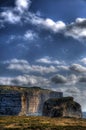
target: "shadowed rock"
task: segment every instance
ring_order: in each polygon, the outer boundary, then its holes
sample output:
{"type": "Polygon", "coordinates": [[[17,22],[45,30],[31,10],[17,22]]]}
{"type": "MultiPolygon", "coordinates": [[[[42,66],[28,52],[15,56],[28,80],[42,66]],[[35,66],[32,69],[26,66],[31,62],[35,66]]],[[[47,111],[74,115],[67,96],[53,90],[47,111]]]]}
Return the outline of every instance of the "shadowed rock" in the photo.
{"type": "Polygon", "coordinates": [[[43,116],[56,117],[70,117],[81,118],[82,117],[82,113],[80,104],[76,103],[78,102],[73,101],[73,97],[64,97],[60,98],[50,99],[46,101],[45,102],[43,108],[43,116]]]}

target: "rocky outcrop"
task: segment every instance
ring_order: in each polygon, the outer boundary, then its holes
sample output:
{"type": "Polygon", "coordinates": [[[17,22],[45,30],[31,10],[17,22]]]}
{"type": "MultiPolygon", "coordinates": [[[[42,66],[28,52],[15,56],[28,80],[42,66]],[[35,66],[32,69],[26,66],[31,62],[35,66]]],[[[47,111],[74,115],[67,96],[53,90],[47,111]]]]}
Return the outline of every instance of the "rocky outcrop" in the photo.
{"type": "Polygon", "coordinates": [[[82,113],[80,104],[79,104],[74,101],[73,102],[73,97],[64,97],[60,98],[50,99],[46,101],[45,102],[43,108],[43,116],[56,117],[70,117],[81,118],[82,117],[82,113]]]}
{"type": "Polygon", "coordinates": [[[18,115],[21,110],[21,105],[22,107],[21,100],[21,94],[19,92],[15,91],[9,91],[11,92],[6,91],[8,92],[3,93],[5,92],[1,93],[0,94],[0,115],[18,115]]]}
{"type": "Polygon", "coordinates": [[[0,86],[0,115],[42,115],[43,106],[44,102],[50,98],[59,98],[63,96],[63,93],[59,92],[57,92],[45,89],[42,89],[38,87],[26,88],[20,87],[0,86]]]}

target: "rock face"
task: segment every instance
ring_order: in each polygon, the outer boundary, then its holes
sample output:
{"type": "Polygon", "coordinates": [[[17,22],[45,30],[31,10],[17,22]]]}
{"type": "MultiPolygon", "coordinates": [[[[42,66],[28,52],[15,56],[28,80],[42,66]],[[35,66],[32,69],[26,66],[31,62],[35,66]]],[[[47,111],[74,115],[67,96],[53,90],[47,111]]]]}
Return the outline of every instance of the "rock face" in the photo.
{"type": "Polygon", "coordinates": [[[81,118],[82,117],[82,113],[80,104],[79,104],[74,101],[73,102],[73,97],[64,97],[60,98],[50,99],[46,101],[45,102],[43,108],[43,116],[56,117],[70,117],[81,118]]]}
{"type": "Polygon", "coordinates": [[[4,86],[0,86],[0,115],[42,115],[43,106],[44,102],[50,98],[59,98],[63,96],[63,93],[59,92],[52,91],[44,89],[43,89],[36,87],[29,88],[15,87],[4,86]]]}
{"type": "Polygon", "coordinates": [[[22,106],[21,101],[21,94],[16,91],[13,91],[9,92],[0,94],[0,115],[17,115],[21,110],[21,104],[22,106]]]}

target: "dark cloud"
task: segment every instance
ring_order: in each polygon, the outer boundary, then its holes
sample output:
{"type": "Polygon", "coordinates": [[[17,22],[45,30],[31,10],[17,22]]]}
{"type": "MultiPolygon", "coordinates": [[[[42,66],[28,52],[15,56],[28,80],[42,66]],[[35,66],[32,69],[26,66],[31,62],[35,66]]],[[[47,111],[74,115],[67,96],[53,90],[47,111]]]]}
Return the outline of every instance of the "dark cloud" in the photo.
{"type": "Polygon", "coordinates": [[[63,75],[59,75],[59,74],[51,78],[51,81],[56,84],[62,83],[61,84],[68,82],[67,81],[67,80],[63,75]]]}
{"type": "Polygon", "coordinates": [[[76,21],[72,23],[67,26],[65,33],[65,35],[73,38],[79,40],[86,40],[86,19],[84,18],[78,18],[75,20],[76,21]]]}
{"type": "Polygon", "coordinates": [[[83,76],[79,78],[79,82],[84,83],[86,83],[86,76],[83,76]]]}

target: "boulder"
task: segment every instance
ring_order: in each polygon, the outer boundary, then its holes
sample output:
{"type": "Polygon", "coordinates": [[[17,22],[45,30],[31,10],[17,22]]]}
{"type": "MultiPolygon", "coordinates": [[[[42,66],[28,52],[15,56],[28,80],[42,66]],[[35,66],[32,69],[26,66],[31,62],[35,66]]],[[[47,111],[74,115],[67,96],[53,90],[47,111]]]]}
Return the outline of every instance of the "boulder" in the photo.
{"type": "Polygon", "coordinates": [[[81,118],[82,117],[82,113],[80,104],[74,101],[73,98],[74,97],[64,97],[60,98],[48,99],[49,100],[45,101],[43,108],[43,116],[56,117],[68,117],[81,118]]]}

